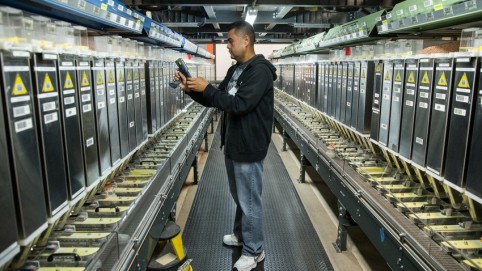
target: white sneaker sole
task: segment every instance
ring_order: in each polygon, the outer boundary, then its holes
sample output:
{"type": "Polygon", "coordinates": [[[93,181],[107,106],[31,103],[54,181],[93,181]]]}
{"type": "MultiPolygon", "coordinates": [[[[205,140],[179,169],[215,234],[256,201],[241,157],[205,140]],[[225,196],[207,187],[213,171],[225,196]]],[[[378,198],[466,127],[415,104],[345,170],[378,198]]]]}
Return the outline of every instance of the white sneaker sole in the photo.
{"type": "Polygon", "coordinates": [[[255,262],[250,266],[247,266],[243,268],[235,267],[233,267],[234,270],[241,271],[250,271],[257,267],[257,263],[258,263],[262,262],[265,258],[265,254],[264,249],[261,254],[257,257],[255,262]]]}

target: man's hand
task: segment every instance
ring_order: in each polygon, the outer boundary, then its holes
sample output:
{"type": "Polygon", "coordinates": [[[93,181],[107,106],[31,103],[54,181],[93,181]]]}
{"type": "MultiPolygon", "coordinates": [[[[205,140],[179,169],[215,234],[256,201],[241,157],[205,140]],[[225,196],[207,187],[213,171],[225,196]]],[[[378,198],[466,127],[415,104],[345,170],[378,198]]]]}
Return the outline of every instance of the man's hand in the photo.
{"type": "Polygon", "coordinates": [[[196,77],[198,78],[187,78],[187,85],[188,89],[197,92],[204,92],[204,91],[208,85],[208,83],[205,78],[200,77],[196,77]]]}
{"type": "Polygon", "coordinates": [[[180,80],[180,82],[179,86],[183,91],[187,93],[190,92],[190,91],[187,86],[186,77],[181,73],[177,70],[174,77],[174,81],[180,80]]]}

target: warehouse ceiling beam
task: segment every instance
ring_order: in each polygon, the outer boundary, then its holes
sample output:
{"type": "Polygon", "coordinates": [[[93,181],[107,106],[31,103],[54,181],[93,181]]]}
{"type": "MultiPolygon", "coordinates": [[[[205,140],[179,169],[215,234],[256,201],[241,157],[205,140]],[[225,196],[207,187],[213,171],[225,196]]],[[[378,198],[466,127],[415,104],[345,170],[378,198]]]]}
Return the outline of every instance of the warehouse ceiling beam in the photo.
{"type": "MultiPolygon", "coordinates": [[[[371,6],[375,7],[381,4],[386,7],[392,6],[396,3],[401,1],[397,0],[385,0],[381,3],[380,0],[337,0],[333,1],[315,0],[258,0],[255,6],[281,6],[304,7],[322,7],[345,6],[357,7],[362,6],[371,6]]],[[[236,0],[227,2],[226,0],[166,0],[162,1],[156,0],[122,0],[126,5],[133,6],[207,6],[223,6],[228,5],[233,6],[238,5],[252,5],[253,0],[236,0]]]]}

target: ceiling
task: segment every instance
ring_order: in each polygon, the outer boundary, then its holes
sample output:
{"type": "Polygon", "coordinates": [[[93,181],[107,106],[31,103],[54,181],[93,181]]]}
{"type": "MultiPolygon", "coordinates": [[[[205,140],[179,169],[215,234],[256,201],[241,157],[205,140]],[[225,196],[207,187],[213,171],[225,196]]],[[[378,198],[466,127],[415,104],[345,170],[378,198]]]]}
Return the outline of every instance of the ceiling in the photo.
{"type": "Polygon", "coordinates": [[[342,24],[364,16],[381,9],[390,9],[402,0],[296,0],[260,0],[248,1],[236,0],[232,1],[218,0],[120,0],[127,5],[140,11],[176,31],[196,43],[224,42],[227,37],[226,27],[229,23],[244,19],[247,9],[257,9],[257,16],[254,26],[257,43],[290,43],[313,35],[329,29],[334,25],[342,24]]]}

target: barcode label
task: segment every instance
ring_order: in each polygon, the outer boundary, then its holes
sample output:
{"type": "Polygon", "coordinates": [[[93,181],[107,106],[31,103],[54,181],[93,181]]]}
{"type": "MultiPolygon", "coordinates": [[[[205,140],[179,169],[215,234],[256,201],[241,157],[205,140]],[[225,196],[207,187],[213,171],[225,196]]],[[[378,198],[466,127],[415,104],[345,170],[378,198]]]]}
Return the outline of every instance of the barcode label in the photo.
{"type": "Polygon", "coordinates": [[[31,118],[15,122],[15,129],[16,133],[17,133],[33,128],[33,125],[32,118],[31,118]]]}
{"type": "Polygon", "coordinates": [[[82,108],[84,113],[87,112],[91,111],[92,110],[91,105],[92,104],[86,104],[85,106],[84,104],[82,108]]]}
{"type": "Polygon", "coordinates": [[[457,108],[456,109],[455,107],[454,112],[455,115],[466,116],[466,110],[457,108]]]}
{"type": "Polygon", "coordinates": [[[15,118],[23,116],[30,114],[30,109],[29,105],[25,105],[25,106],[14,107],[13,110],[13,117],[15,118]]]}
{"type": "Polygon", "coordinates": [[[97,96],[103,96],[104,94],[104,89],[102,88],[103,89],[98,89],[97,92],[97,96]]]}
{"type": "Polygon", "coordinates": [[[411,12],[415,12],[417,10],[417,6],[415,5],[413,5],[409,7],[409,11],[411,12]]]}
{"type": "Polygon", "coordinates": [[[91,95],[89,94],[83,94],[82,97],[82,102],[87,102],[91,101],[91,95]]]}
{"type": "Polygon", "coordinates": [[[380,96],[380,94],[379,93],[375,93],[374,97],[377,98],[381,97],[380,96]]]}
{"type": "Polygon", "coordinates": [[[74,116],[78,113],[77,112],[75,107],[73,108],[66,109],[65,113],[67,118],[68,117],[74,116]]]}
{"type": "Polygon", "coordinates": [[[435,110],[443,112],[445,112],[445,105],[441,104],[435,104],[435,110]]]}
{"type": "Polygon", "coordinates": [[[115,90],[109,90],[109,95],[111,96],[115,95],[115,90]]]}
{"type": "Polygon", "coordinates": [[[135,98],[139,98],[140,96],[141,95],[137,92],[136,94],[135,92],[135,98]]]}
{"type": "Polygon", "coordinates": [[[68,105],[76,103],[75,102],[75,98],[73,97],[65,97],[64,100],[64,105],[68,105]]]}
{"type": "Polygon", "coordinates": [[[54,122],[58,120],[58,117],[57,112],[55,112],[50,114],[44,115],[44,124],[48,124],[54,122]]]}
{"type": "Polygon", "coordinates": [[[445,100],[446,98],[446,94],[441,93],[437,93],[436,95],[436,99],[440,99],[445,100]]]}
{"type": "Polygon", "coordinates": [[[407,94],[410,95],[414,95],[415,93],[416,92],[412,89],[407,89],[407,94]]]}
{"type": "Polygon", "coordinates": [[[114,104],[116,101],[116,99],[115,98],[111,98],[110,100],[110,104],[114,104]]]}
{"type": "Polygon", "coordinates": [[[134,127],[135,123],[134,125],[134,121],[133,121],[129,123],[129,127],[131,128],[134,127]]]}
{"type": "Polygon", "coordinates": [[[461,95],[456,95],[456,101],[458,102],[469,103],[469,96],[461,95]]]}
{"type": "Polygon", "coordinates": [[[406,102],[406,106],[414,107],[412,106],[414,105],[413,101],[407,100],[406,102]]]}
{"type": "Polygon", "coordinates": [[[119,99],[119,103],[124,103],[125,99],[124,97],[120,97],[119,99]]]}
{"type": "Polygon", "coordinates": [[[422,138],[416,137],[416,143],[422,145],[423,145],[424,140],[422,138]]]}
{"type": "Polygon", "coordinates": [[[99,109],[101,109],[105,107],[105,102],[98,102],[97,107],[99,109]]]}
{"type": "Polygon", "coordinates": [[[395,102],[399,102],[400,98],[395,96],[394,96],[392,100],[395,102]]]}
{"type": "Polygon", "coordinates": [[[128,100],[130,100],[134,97],[133,96],[132,94],[128,94],[128,100]]]}
{"type": "Polygon", "coordinates": [[[423,102],[419,102],[419,107],[422,108],[428,108],[428,103],[423,102]]]}
{"type": "Polygon", "coordinates": [[[55,110],[57,109],[56,104],[55,102],[47,102],[49,103],[45,103],[41,106],[43,106],[43,111],[46,112],[50,111],[55,110]]]}
{"type": "Polygon", "coordinates": [[[378,100],[374,100],[374,104],[379,104],[379,101],[378,100]]]}
{"type": "Polygon", "coordinates": [[[427,0],[425,1],[424,2],[424,7],[428,7],[433,6],[433,1],[431,0],[427,0]]]}
{"type": "Polygon", "coordinates": [[[86,146],[89,147],[93,145],[94,143],[94,139],[92,136],[90,139],[89,137],[86,141],[86,146]]]}
{"type": "Polygon", "coordinates": [[[420,97],[423,98],[428,98],[429,96],[430,95],[426,92],[420,92],[420,97]]]}

